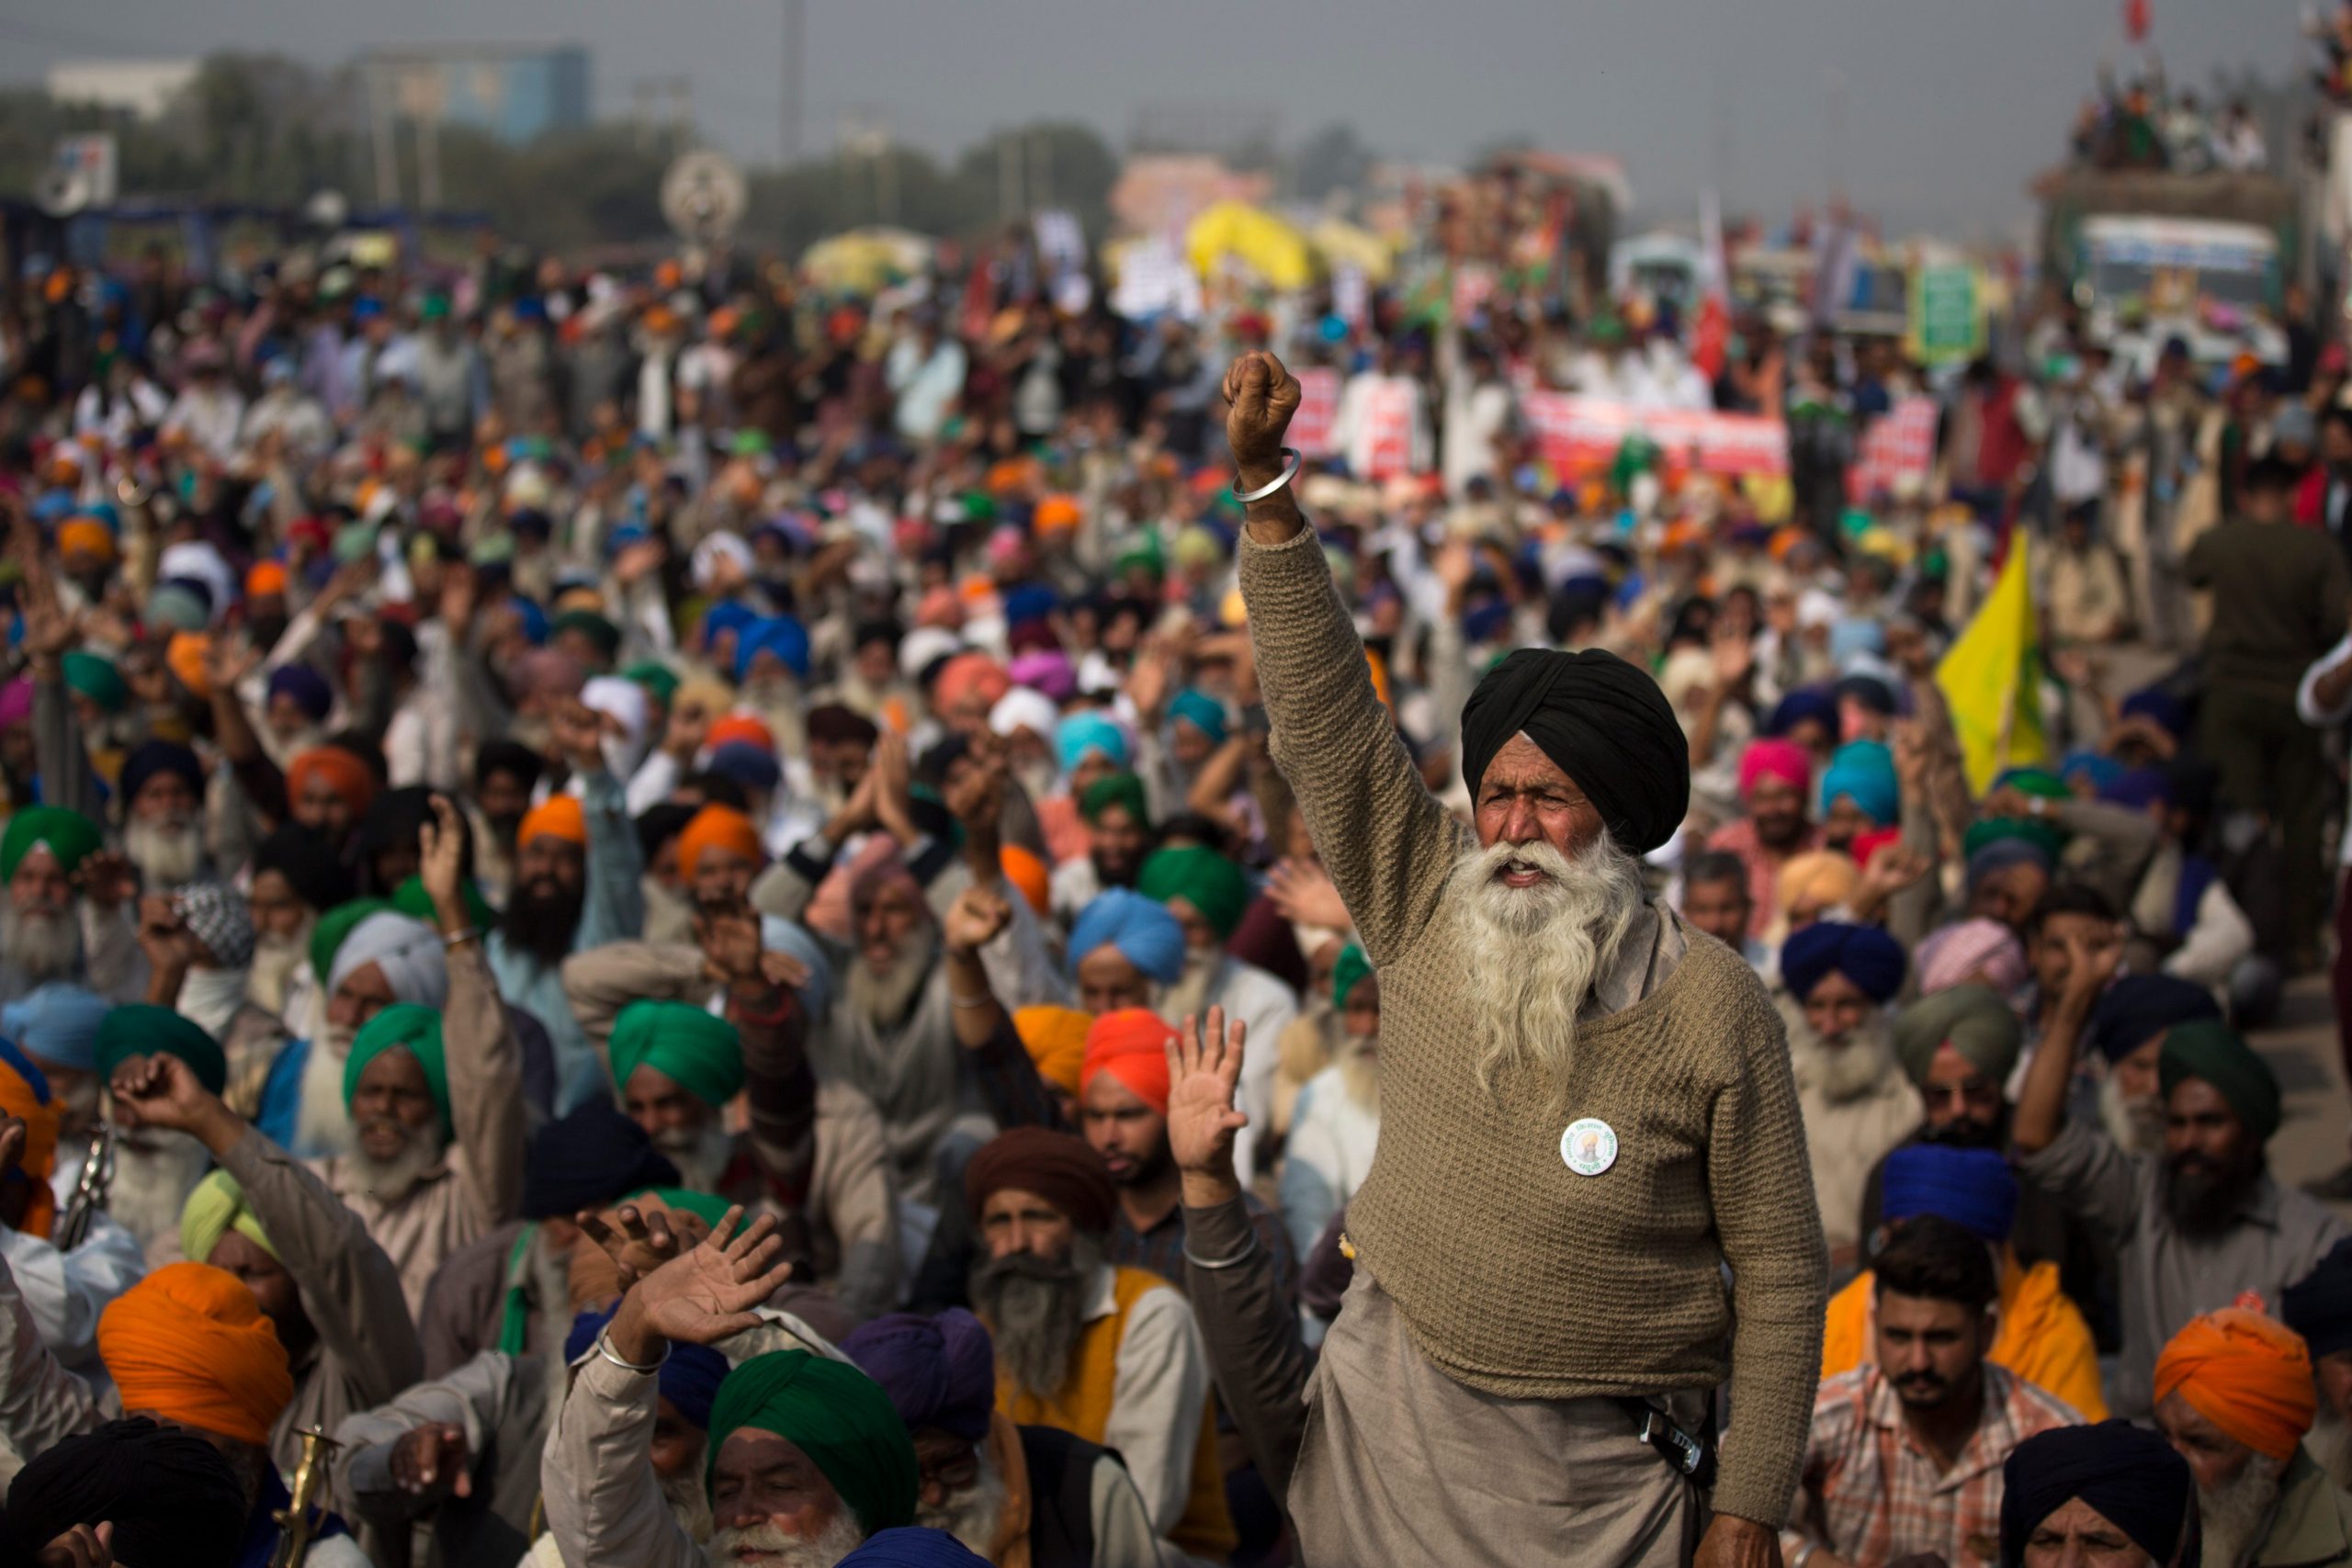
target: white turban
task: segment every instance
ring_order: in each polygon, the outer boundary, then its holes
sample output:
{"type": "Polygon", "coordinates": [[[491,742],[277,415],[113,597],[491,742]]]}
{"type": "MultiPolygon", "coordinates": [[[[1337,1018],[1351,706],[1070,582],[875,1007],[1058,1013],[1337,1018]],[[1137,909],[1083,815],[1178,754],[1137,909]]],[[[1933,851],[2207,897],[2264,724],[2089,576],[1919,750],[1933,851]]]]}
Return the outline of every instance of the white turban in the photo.
{"type": "Polygon", "coordinates": [[[1018,730],[1026,729],[1049,741],[1054,737],[1060,716],[1057,705],[1042,693],[1028,687],[1014,687],[995,704],[989,716],[989,730],[998,737],[1010,737],[1018,730]]]}
{"type": "Polygon", "coordinates": [[[617,778],[626,784],[647,751],[650,700],[647,689],[632,681],[611,675],[589,679],[582,689],[581,701],[591,709],[621,724],[623,734],[616,744],[607,736],[605,749],[608,764],[617,778]]]}
{"type": "Polygon", "coordinates": [[[741,574],[748,575],[752,562],[752,551],[742,537],[729,533],[715,532],[707,536],[695,546],[690,557],[689,569],[692,584],[697,592],[707,594],[716,592],[718,585],[718,569],[722,561],[731,562],[741,574]]]}
{"type": "Polygon", "coordinates": [[[446,1007],[448,988],[446,951],[440,935],[425,923],[397,912],[384,911],[370,916],[354,928],[336,953],[326,987],[331,997],[354,972],[372,963],[380,967],[396,1001],[424,1005],[437,1011],[446,1007]]]}

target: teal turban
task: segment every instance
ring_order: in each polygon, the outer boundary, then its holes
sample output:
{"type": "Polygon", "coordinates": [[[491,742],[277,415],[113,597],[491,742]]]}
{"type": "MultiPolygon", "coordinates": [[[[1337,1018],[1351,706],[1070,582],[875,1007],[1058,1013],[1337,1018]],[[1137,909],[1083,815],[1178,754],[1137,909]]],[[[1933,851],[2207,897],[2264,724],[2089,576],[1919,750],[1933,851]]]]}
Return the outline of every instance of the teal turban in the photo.
{"type": "Polygon", "coordinates": [[[1332,977],[1334,1005],[1343,1009],[1351,993],[1361,980],[1372,974],[1373,968],[1364,951],[1360,945],[1350,943],[1343,948],[1336,963],[1332,977]]]}
{"type": "Polygon", "coordinates": [[[823,1474],[867,1533],[912,1524],[921,1475],[912,1442],[891,1401],[876,1382],[852,1365],[793,1349],[763,1354],[736,1367],[721,1384],[711,1412],[707,1476],[714,1476],[719,1450],[729,1434],[745,1427],[776,1434],[798,1448],[823,1474]]]}
{"type": "Polygon", "coordinates": [[[130,700],[129,686],[114,662],[101,656],[77,649],[65,652],[61,660],[62,681],[69,689],[85,697],[106,713],[119,713],[130,700]]]}
{"type": "Polygon", "coordinates": [[[2266,1143],[2278,1130],[2281,1117],[2281,1091],[2272,1070],[2236,1032],[2216,1019],[2200,1019],[2176,1025],[2163,1038],[2158,1059],[2162,1089],[2168,1098],[2177,1083],[2188,1078],[2202,1079],[2221,1094],[2257,1142],[2266,1143]]]}
{"type": "Polygon", "coordinates": [[[742,1089],[745,1078],[740,1038],[734,1024],[702,1009],[676,1001],[639,1000],[623,1009],[612,1030],[609,1044],[610,1067],[615,1085],[624,1090],[638,1066],[650,1066],[713,1108],[724,1106],[742,1089]]]}
{"type": "Polygon", "coordinates": [[[1222,745],[1227,738],[1227,721],[1225,706],[1215,698],[1197,689],[1189,687],[1181,691],[1170,700],[1168,709],[1171,720],[1182,720],[1193,724],[1214,744],[1222,745]]]}
{"type": "Polygon", "coordinates": [[[95,1068],[100,1079],[110,1079],[116,1068],[128,1058],[163,1054],[176,1056],[189,1066],[200,1084],[214,1095],[225,1092],[228,1067],[222,1047],[201,1027],[171,1009],[142,1003],[114,1007],[98,1027],[95,1048],[95,1068]]]}
{"type": "Polygon", "coordinates": [[[1145,861],[1138,878],[1137,890],[1160,904],[1181,896],[1216,929],[1220,938],[1229,938],[1240,923],[1250,901],[1250,891],[1243,872],[1231,861],[1209,849],[1195,846],[1158,850],[1145,861]]]}
{"type": "MultiPolygon", "coordinates": [[[[395,889],[390,901],[391,909],[431,925],[438,919],[431,897],[419,874],[408,877],[395,889]]],[[[489,931],[498,925],[498,914],[474,881],[466,878],[459,886],[460,899],[469,919],[479,931],[489,931]]]]}
{"type": "Polygon", "coordinates": [[[347,1055],[343,1085],[346,1107],[356,1095],[365,1068],[384,1053],[394,1048],[406,1049],[418,1060],[439,1114],[444,1137],[454,1135],[440,1013],[432,1009],[414,1003],[400,1003],[385,1008],[357,1032],[347,1055]]]}
{"type": "Polygon", "coordinates": [[[47,847],[68,875],[85,860],[102,847],[102,834],[97,825],[77,811],[60,807],[33,807],[18,811],[8,818],[5,832],[0,832],[0,881],[12,880],[26,855],[36,847],[47,847]]]}

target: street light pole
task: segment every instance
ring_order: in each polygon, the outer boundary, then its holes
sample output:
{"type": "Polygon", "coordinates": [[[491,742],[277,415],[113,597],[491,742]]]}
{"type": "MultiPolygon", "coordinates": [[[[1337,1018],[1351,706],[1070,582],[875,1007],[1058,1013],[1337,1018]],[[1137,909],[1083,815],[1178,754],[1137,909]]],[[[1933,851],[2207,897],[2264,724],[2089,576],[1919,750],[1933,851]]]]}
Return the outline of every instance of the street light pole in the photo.
{"type": "Polygon", "coordinates": [[[800,129],[804,49],[804,0],[784,0],[784,15],[780,161],[787,166],[800,157],[800,129]]]}

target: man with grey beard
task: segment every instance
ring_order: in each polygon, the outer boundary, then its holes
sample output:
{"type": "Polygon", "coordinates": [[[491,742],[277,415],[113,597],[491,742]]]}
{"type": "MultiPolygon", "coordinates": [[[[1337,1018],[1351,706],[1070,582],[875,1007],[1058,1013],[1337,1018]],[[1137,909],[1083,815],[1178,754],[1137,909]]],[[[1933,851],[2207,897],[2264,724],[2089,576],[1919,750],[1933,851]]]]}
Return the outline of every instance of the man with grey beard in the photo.
{"type": "Polygon", "coordinates": [[[2197,1020],[2219,1020],[2222,1012],[2211,991],[2188,980],[2160,975],[2123,975],[2100,993],[2085,1027],[2084,1043],[2097,1052],[2104,1066],[2098,1088],[2098,1122],[2120,1149],[2134,1155],[2160,1153],[2164,1142],[2165,1112],[2159,1069],[2160,1046],[2165,1034],[2175,1025],[2197,1020]]]}
{"type": "Polygon", "coordinates": [[[103,835],[94,820],[63,807],[36,807],[15,812],[0,835],[0,882],[6,885],[6,900],[0,904],[0,1002],[17,999],[45,982],[68,979],[113,1000],[135,1000],[144,984],[136,936],[128,910],[136,883],[127,861],[103,849],[103,835]]]}
{"type": "Polygon", "coordinates": [[[1580,1563],[1766,1568],[1800,1476],[1818,1366],[1826,1268],[1783,1030],[1760,983],[1741,957],[1648,900],[1635,860],[1675,836],[1689,807],[1689,750],[1672,709],[1649,675],[1609,653],[1516,650],[1487,672],[1464,708],[1461,758],[1475,822],[1465,830],[1429,792],[1373,687],[1363,645],[1289,486],[1298,463],[1282,444],[1302,389],[1272,354],[1250,352],[1227,373],[1227,431],[1247,513],[1238,567],[1272,750],[1382,982],[1380,1144],[1347,1217],[1354,1279],[1313,1376],[1314,1416],[1289,1489],[1306,1562],[1543,1561],[1573,1538],[1580,1563]],[[1714,1473],[1709,1393],[1728,1378],[1733,1420],[1714,1473]],[[1561,1473],[1592,1477],[1566,1497],[1561,1473]]]}
{"type": "Polygon", "coordinates": [[[208,866],[202,816],[205,782],[202,763],[192,749],[175,742],[151,739],[133,750],[123,763],[119,792],[125,804],[122,821],[124,852],[151,891],[169,890],[201,878],[208,866]]]}
{"type": "Polygon", "coordinates": [[[966,1190],[980,1247],[968,1283],[974,1311],[988,1327],[1001,1371],[999,1407],[1013,1424],[1052,1427],[1117,1452],[1125,1462],[1155,1533],[1182,1553],[1221,1562],[1238,1540],[1227,1506],[1211,1410],[1209,1366],[1194,1319],[1178,1289],[1156,1274],[1107,1262],[1106,1243],[1118,1201],[1102,1157],[1074,1135],[1023,1126],[984,1145],[966,1169],[966,1190]]]}
{"type": "Polygon", "coordinates": [[[2305,1339],[2313,1365],[2318,1397],[2314,1422],[2304,1447],[2337,1487],[2352,1491],[2352,1239],[2337,1244],[2311,1274],[2284,1292],[2279,1303],[2280,1319],[2305,1339]]]}
{"type": "Polygon", "coordinates": [[[1849,1275],[1860,1263],[1860,1214],[1870,1174],[1881,1159],[1919,1127],[1925,1104],[1896,1060],[1884,1006],[1899,990],[1906,966],[1903,950],[1895,939],[1877,928],[1819,921],[1791,935],[1781,951],[1781,968],[1792,1004],[1783,1008],[1815,1191],[1834,1277],[1849,1275]]]}
{"type": "Polygon", "coordinates": [[[2352,1496],[2337,1486],[2301,1445],[2316,1411],[2311,1356],[2302,1337],[2256,1310],[2233,1307],[2195,1317],[2166,1345],[2154,1368],[2155,1422],[2189,1467],[2196,1482],[2202,1534],[2202,1568],[2321,1568],[2352,1562],[2352,1496]]]}

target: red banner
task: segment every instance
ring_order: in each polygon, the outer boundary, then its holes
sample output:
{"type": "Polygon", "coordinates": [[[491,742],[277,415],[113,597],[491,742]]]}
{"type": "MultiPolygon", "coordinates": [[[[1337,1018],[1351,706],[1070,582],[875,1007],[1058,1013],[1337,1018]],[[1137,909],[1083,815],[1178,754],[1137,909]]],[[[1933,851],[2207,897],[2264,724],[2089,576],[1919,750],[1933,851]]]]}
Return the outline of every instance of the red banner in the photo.
{"type": "Polygon", "coordinates": [[[1367,472],[1362,477],[1375,481],[1410,473],[1412,467],[1412,439],[1414,388],[1410,380],[1392,377],[1365,387],[1358,414],[1367,434],[1367,472]]]}
{"type": "Polygon", "coordinates": [[[1782,422],[1758,416],[1679,410],[1646,409],[1618,401],[1541,390],[1525,398],[1522,408],[1545,459],[1563,470],[1588,471],[1608,468],[1627,436],[1641,431],[1658,446],[1666,471],[1677,474],[1691,470],[1731,476],[1785,477],[1789,470],[1787,434],[1782,422]]]}
{"type": "Polygon", "coordinates": [[[1340,389],[1339,371],[1326,367],[1306,367],[1294,372],[1302,390],[1302,401],[1288,428],[1288,442],[1310,460],[1329,456],[1340,389]]]}
{"type": "Polygon", "coordinates": [[[1902,398],[1888,413],[1874,421],[1866,430],[1848,481],[1849,500],[1863,503],[1881,494],[1901,497],[1916,493],[1928,481],[1933,464],[1939,410],[1933,399],[1922,396],[1902,398]]]}

